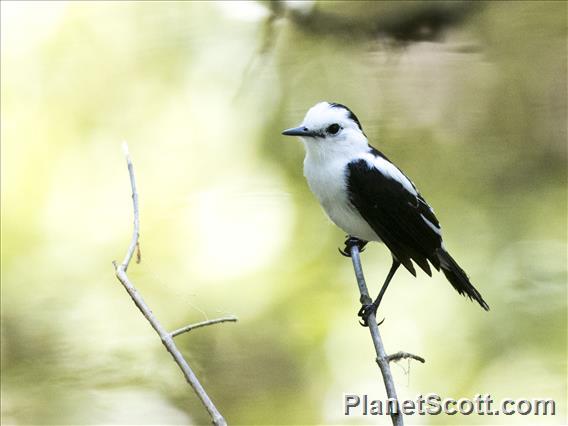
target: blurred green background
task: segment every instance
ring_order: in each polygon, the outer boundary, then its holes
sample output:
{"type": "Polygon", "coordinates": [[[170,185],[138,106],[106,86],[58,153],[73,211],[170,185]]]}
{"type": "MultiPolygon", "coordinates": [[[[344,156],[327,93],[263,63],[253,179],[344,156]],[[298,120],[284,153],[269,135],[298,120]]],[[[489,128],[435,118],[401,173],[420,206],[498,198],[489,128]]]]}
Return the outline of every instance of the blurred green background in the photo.
{"type": "MultiPolygon", "coordinates": [[[[368,332],[357,324],[358,295],[350,261],[337,254],[345,236],[325,218],[302,177],[303,146],[279,132],[300,123],[306,110],[321,99],[344,103],[354,109],[371,141],[412,177],[443,223],[446,244],[492,307],[488,314],[458,295],[441,275],[412,277],[402,269],[390,287],[378,316],[387,318],[381,328],[387,351],[405,350],[425,356],[427,363],[392,365],[400,398],[435,392],[455,399],[489,393],[495,398],[555,398],[556,416],[418,416],[407,418],[407,424],[565,424],[567,395],[566,2],[453,3],[424,3],[110,2],[1,2],[2,341],[2,424],[208,424],[207,416],[155,334],[115,278],[111,261],[123,257],[129,241],[132,215],[128,178],[120,143],[128,141],[135,165],[141,199],[142,263],[129,268],[131,278],[163,324],[169,329],[226,314],[236,314],[240,322],[201,329],[175,339],[230,424],[388,424],[388,418],[344,417],[343,393],[366,393],[375,399],[385,396],[368,332]]],[[[362,255],[370,289],[375,295],[391,263],[385,246],[373,245],[362,255]]]]}

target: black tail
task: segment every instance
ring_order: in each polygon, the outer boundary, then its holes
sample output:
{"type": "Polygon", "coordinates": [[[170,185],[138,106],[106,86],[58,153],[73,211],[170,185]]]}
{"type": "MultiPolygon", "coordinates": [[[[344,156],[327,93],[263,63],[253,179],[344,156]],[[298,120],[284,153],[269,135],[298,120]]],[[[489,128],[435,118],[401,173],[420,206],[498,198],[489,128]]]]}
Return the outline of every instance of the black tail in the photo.
{"type": "Polygon", "coordinates": [[[449,253],[442,248],[438,248],[436,253],[440,262],[441,269],[448,280],[454,288],[459,294],[468,296],[471,300],[475,300],[480,304],[482,308],[488,311],[489,307],[480,294],[471,283],[466,273],[449,254],[449,253]]]}

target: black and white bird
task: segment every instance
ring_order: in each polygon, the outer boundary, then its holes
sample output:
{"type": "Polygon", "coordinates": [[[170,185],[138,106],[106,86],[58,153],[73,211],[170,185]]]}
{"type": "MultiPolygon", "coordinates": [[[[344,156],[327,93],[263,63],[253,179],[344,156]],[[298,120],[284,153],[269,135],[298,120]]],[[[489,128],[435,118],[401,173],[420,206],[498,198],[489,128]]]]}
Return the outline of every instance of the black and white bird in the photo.
{"type": "Polygon", "coordinates": [[[361,250],[368,241],[383,242],[390,250],[393,258],[390,270],[378,296],[372,304],[363,305],[359,313],[365,326],[371,312],[376,311],[391,280],[401,264],[415,277],[416,271],[413,262],[431,277],[430,263],[435,269],[441,270],[458,293],[478,302],[484,310],[489,310],[489,306],[471,283],[467,275],[447,251],[443,242],[440,224],[432,209],[418,191],[412,181],[384,155],[369,144],[368,140],[356,115],[346,106],[336,103],[321,102],[312,107],[307,113],[302,124],[298,127],[285,130],[282,134],[288,136],[298,136],[305,146],[304,174],[310,188],[321,204],[325,212],[334,223],[348,234],[345,255],[355,243],[361,250]]]}

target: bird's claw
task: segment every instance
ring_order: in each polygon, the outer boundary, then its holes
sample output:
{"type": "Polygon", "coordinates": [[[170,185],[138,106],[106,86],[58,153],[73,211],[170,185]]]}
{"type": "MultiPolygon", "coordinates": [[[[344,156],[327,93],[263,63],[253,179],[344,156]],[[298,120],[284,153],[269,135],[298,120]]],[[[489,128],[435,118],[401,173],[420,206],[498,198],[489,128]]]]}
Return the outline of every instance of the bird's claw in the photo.
{"type": "MultiPolygon", "coordinates": [[[[363,304],[358,312],[358,316],[362,319],[358,322],[364,327],[368,327],[369,323],[368,323],[370,315],[373,314],[377,315],[376,314],[376,313],[378,306],[373,303],[369,304],[363,304]]],[[[376,324],[379,326],[383,323],[385,319],[384,318],[379,322],[376,324]]]]}
{"type": "Polygon", "coordinates": [[[367,241],[362,240],[355,237],[349,237],[344,241],[345,247],[342,249],[338,249],[341,255],[345,256],[346,257],[351,257],[351,250],[354,246],[358,247],[360,252],[363,252],[367,243],[367,241]]]}

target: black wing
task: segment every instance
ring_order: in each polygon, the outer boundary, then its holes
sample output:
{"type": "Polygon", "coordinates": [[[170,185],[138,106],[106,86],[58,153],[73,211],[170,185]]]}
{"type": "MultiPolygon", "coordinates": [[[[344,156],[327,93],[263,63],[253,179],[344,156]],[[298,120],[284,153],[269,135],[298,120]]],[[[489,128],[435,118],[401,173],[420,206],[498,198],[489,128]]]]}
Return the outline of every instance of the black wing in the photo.
{"type": "MultiPolygon", "coordinates": [[[[395,256],[412,274],[416,275],[411,260],[415,262],[427,273],[431,275],[428,260],[439,271],[440,263],[435,251],[441,247],[442,241],[439,223],[432,210],[418,192],[412,193],[398,180],[389,174],[385,173],[361,159],[350,163],[348,167],[348,174],[347,178],[350,201],[395,256]]],[[[388,161],[380,152],[373,151],[373,155],[378,155],[388,161]]],[[[409,179],[407,184],[413,185],[409,179]]]]}

